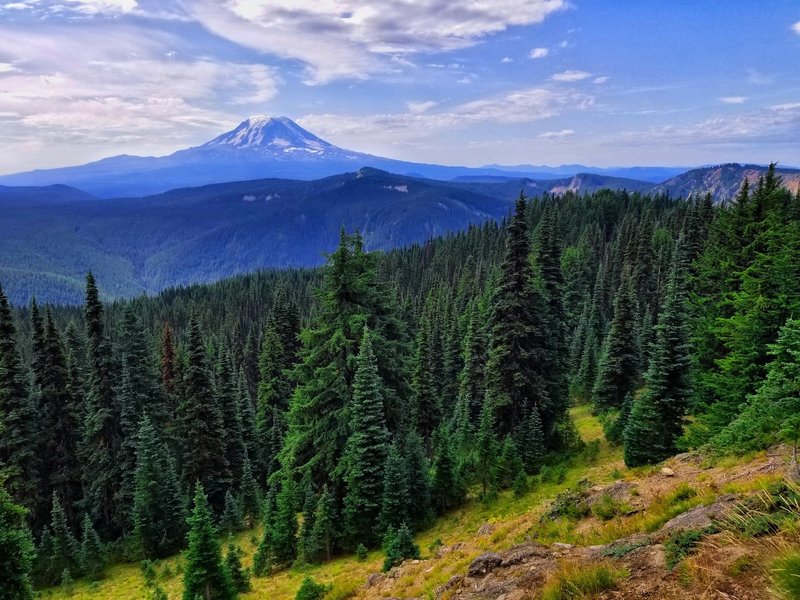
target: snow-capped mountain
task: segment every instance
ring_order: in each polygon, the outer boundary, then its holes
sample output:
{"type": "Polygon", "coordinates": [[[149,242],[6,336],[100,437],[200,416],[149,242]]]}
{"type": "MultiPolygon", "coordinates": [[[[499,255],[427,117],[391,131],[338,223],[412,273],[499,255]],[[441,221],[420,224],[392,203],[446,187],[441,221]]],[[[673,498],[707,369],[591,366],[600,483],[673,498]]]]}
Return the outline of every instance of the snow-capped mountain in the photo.
{"type": "Polygon", "coordinates": [[[25,172],[0,177],[0,185],[25,186],[70,185],[102,198],[141,196],[163,192],[172,189],[218,183],[269,178],[287,178],[307,180],[355,171],[363,167],[371,167],[404,175],[411,175],[440,179],[450,179],[461,176],[495,175],[505,177],[530,176],[530,173],[514,173],[495,169],[456,167],[398,161],[340,148],[312,134],[287,117],[252,116],[236,127],[199,146],[188,148],[163,157],[144,157],[121,155],[78,166],[25,172]]]}
{"type": "Polygon", "coordinates": [[[252,116],[233,129],[200,146],[204,148],[227,147],[239,150],[244,149],[265,153],[270,153],[282,157],[294,155],[310,155],[314,156],[352,154],[327,142],[305,130],[287,117],[252,116]]]}

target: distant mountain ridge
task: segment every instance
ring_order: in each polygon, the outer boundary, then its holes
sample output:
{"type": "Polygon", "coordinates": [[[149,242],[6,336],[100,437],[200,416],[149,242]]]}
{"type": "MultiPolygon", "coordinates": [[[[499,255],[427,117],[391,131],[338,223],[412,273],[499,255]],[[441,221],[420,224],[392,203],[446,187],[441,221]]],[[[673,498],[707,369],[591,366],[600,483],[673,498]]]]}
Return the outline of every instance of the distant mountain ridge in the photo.
{"type": "MultiPolygon", "coordinates": [[[[727,201],[735,197],[746,178],[751,186],[757,183],[759,177],[765,173],[766,167],[754,165],[730,163],[714,166],[694,169],[670,179],[652,188],[652,193],[661,193],[678,198],[685,198],[692,195],[711,193],[717,202],[727,201]]],[[[796,169],[777,167],[776,172],[782,178],[783,186],[796,194],[800,190],[800,169],[796,169]]]]}
{"type": "Polygon", "coordinates": [[[404,175],[445,180],[461,177],[485,176],[539,179],[561,179],[583,173],[656,182],[664,181],[682,171],[678,168],[644,167],[601,169],[579,165],[563,165],[559,167],[538,167],[527,165],[516,167],[491,166],[478,168],[437,165],[396,160],[340,148],[320,138],[286,117],[253,116],[240,123],[237,127],[201,145],[177,151],[167,156],[155,157],[120,155],[77,166],[37,170],[0,176],[0,185],[23,186],[70,185],[99,197],[136,197],[160,193],[176,188],[266,178],[285,178],[310,180],[370,167],[404,175]]]}

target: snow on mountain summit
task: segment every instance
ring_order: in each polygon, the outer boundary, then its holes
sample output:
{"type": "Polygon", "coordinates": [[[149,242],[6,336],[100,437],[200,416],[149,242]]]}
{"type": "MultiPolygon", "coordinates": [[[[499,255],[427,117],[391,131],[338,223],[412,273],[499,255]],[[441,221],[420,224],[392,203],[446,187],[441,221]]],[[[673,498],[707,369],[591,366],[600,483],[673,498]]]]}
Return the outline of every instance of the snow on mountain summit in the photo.
{"type": "Polygon", "coordinates": [[[241,123],[234,129],[221,135],[206,143],[204,147],[231,147],[239,149],[250,149],[265,150],[275,154],[302,153],[317,155],[332,152],[341,154],[342,150],[317,137],[301,127],[287,117],[272,117],[260,115],[250,117],[241,123]]]}

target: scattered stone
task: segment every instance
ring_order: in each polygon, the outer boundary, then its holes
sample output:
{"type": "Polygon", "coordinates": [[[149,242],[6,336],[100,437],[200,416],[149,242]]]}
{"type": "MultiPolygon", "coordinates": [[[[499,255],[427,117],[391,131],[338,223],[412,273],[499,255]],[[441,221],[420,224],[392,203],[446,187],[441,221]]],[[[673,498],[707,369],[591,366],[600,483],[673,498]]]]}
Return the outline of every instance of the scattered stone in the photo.
{"type": "Polygon", "coordinates": [[[496,553],[486,553],[473,560],[468,569],[468,576],[473,577],[478,577],[483,576],[499,566],[500,566],[503,561],[502,557],[496,553]]]}
{"type": "Polygon", "coordinates": [[[437,600],[441,598],[445,593],[458,585],[463,581],[464,577],[459,575],[454,575],[444,584],[434,589],[434,595],[437,600]]]}
{"type": "Polygon", "coordinates": [[[590,507],[601,501],[607,496],[616,501],[626,501],[630,499],[632,492],[636,487],[628,482],[618,481],[607,486],[595,486],[589,490],[593,493],[584,500],[586,505],[590,507]]]}
{"type": "Polygon", "coordinates": [[[477,536],[484,536],[492,534],[495,530],[495,526],[491,523],[487,523],[480,527],[477,533],[477,536]]]}
{"type": "Polygon", "coordinates": [[[509,567],[527,561],[532,558],[548,558],[552,553],[546,546],[536,543],[528,543],[519,545],[513,547],[505,553],[501,565],[503,567],[509,567]]]}
{"type": "Polygon", "coordinates": [[[668,467],[663,467],[661,470],[661,474],[667,477],[674,477],[675,475],[675,471],[668,467]]]}
{"type": "Polygon", "coordinates": [[[739,496],[732,494],[728,494],[720,497],[716,502],[709,505],[700,505],[689,510],[675,517],[662,526],[657,535],[661,538],[674,532],[689,529],[702,529],[711,525],[717,520],[724,518],[734,506],[739,496]]]}
{"type": "Polygon", "coordinates": [[[368,576],[367,581],[367,587],[373,587],[381,583],[385,578],[384,574],[377,573],[373,573],[368,576]]]}
{"type": "Polygon", "coordinates": [[[568,550],[573,548],[574,547],[572,544],[557,542],[556,542],[552,544],[552,548],[556,550],[568,550]]]}

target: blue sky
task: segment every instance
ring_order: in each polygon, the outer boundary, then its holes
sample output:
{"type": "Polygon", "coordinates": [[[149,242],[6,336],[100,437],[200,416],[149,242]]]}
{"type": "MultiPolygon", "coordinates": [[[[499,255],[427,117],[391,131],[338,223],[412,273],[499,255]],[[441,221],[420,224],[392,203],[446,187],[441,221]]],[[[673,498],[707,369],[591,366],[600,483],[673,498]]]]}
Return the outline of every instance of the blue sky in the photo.
{"type": "Polygon", "coordinates": [[[734,161],[800,165],[800,3],[796,0],[671,0],[419,0],[360,2],[353,0],[22,0],[0,3],[0,173],[80,163],[119,153],[159,155],[206,141],[253,114],[287,115],[326,140],[347,148],[405,160],[472,165],[490,164],[693,165],[734,161]]]}

